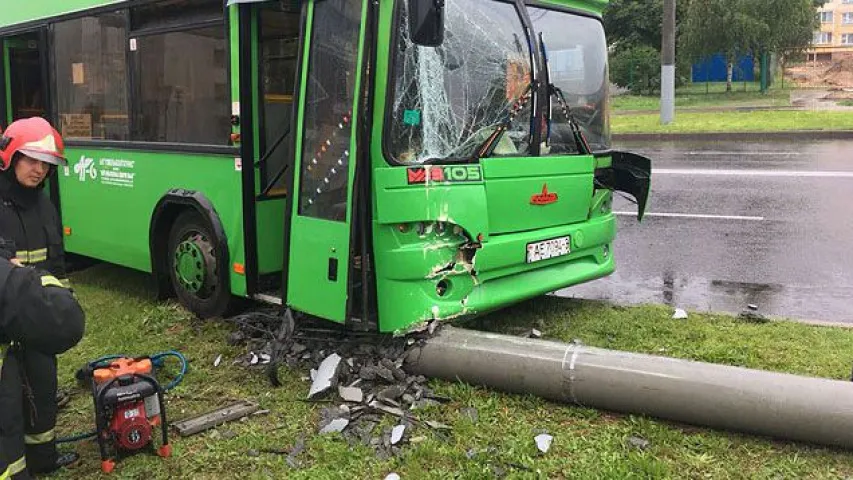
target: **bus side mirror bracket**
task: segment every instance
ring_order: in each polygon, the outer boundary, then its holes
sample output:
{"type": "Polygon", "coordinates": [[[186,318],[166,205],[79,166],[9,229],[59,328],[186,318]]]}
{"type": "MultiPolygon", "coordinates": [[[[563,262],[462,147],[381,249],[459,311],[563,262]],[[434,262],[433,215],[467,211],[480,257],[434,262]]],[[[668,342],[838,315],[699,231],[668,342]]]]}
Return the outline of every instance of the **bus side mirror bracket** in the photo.
{"type": "Polygon", "coordinates": [[[651,159],[634,153],[618,151],[610,152],[612,163],[611,167],[596,172],[596,179],[599,184],[609,189],[626,193],[634,197],[638,207],[638,222],[643,220],[651,186],[651,159]]]}
{"type": "Polygon", "coordinates": [[[444,39],[444,26],[445,0],[408,0],[409,22],[409,29],[413,43],[420,46],[437,47],[443,43],[444,39]]]}

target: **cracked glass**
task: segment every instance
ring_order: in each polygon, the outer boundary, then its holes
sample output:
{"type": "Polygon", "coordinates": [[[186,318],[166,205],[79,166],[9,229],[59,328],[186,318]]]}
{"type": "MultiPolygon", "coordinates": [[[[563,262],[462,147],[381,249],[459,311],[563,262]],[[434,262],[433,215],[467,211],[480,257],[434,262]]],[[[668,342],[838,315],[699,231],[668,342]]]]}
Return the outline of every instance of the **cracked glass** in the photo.
{"type": "Polygon", "coordinates": [[[398,161],[409,164],[419,164],[434,160],[471,158],[498,127],[507,127],[491,154],[495,156],[528,156],[531,138],[531,113],[533,95],[529,87],[531,76],[531,55],[525,30],[513,4],[488,0],[446,0],[445,5],[445,39],[440,47],[426,47],[413,44],[410,37],[407,2],[399,2],[401,10],[394,62],[393,92],[388,145],[392,156],[398,161]]]}

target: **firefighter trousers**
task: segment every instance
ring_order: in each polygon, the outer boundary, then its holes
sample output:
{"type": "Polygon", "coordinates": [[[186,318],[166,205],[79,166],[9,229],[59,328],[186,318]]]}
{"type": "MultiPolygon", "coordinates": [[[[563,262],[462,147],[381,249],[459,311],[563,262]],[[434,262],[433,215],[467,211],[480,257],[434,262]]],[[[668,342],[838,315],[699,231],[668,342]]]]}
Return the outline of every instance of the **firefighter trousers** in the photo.
{"type": "Polygon", "coordinates": [[[19,357],[9,353],[10,344],[0,345],[0,480],[12,479],[17,480],[29,479],[25,451],[25,421],[21,414],[23,403],[23,381],[21,373],[19,357]]]}
{"type": "Polygon", "coordinates": [[[57,365],[55,355],[47,354],[30,349],[24,348],[21,353],[23,361],[24,398],[23,413],[25,428],[25,445],[26,459],[29,471],[35,473],[49,472],[55,469],[58,455],[56,444],[55,428],[58,409],[56,402],[57,386],[57,365]]]}

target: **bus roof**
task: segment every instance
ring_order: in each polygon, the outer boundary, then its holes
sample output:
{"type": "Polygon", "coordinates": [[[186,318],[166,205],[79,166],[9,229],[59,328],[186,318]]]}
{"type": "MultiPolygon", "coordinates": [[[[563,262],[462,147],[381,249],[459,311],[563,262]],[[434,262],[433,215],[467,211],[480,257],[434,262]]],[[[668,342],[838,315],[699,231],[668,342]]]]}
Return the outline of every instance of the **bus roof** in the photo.
{"type": "Polygon", "coordinates": [[[8,6],[0,17],[0,28],[5,29],[17,25],[48,18],[114,4],[124,3],[123,0],[29,0],[25,2],[19,2],[14,7],[8,6]]]}
{"type": "Polygon", "coordinates": [[[595,13],[600,15],[607,6],[610,0],[541,0],[541,3],[546,4],[550,4],[563,6],[585,11],[595,13]]]}
{"type": "MultiPolygon", "coordinates": [[[[0,17],[0,29],[5,30],[18,25],[82,11],[94,8],[123,4],[131,4],[136,2],[125,0],[29,0],[25,2],[20,2],[15,7],[6,9],[0,17]]],[[[610,0],[543,0],[543,3],[572,7],[600,14],[607,5],[610,0]]],[[[241,0],[245,1],[262,1],[260,0],[241,0]]]]}

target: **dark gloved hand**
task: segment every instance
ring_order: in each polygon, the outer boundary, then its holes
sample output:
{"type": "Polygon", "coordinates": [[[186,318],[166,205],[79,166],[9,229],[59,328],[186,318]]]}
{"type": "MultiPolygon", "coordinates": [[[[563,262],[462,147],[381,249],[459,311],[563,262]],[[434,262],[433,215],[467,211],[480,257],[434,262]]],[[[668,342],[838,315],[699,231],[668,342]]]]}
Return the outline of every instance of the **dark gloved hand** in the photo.
{"type": "Polygon", "coordinates": [[[8,260],[15,258],[17,249],[14,241],[10,240],[0,237],[0,258],[8,260]]]}

